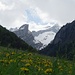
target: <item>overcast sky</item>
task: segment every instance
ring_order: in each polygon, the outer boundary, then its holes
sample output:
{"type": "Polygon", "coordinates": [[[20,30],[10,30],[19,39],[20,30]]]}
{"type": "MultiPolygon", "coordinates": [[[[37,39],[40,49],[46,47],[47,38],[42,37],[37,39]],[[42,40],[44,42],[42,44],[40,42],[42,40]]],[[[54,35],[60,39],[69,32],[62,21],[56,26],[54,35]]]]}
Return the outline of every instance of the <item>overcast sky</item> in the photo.
{"type": "Polygon", "coordinates": [[[32,28],[37,25],[48,25],[52,23],[59,23],[57,24],[62,25],[72,21],[75,19],[75,0],[0,0],[0,24],[8,28],[20,27],[22,24],[27,23],[31,25],[32,27],[32,28]]]}

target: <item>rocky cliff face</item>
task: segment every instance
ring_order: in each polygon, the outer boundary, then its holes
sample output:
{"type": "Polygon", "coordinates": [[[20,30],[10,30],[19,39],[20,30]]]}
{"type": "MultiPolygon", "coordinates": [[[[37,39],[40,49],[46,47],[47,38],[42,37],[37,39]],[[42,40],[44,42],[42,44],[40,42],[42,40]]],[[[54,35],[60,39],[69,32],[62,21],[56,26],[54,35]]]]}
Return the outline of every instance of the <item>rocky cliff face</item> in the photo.
{"type": "Polygon", "coordinates": [[[69,58],[73,57],[73,56],[75,53],[74,48],[75,50],[75,21],[71,22],[73,23],[68,23],[59,30],[56,35],[53,41],[51,42],[53,43],[51,43],[45,48],[40,52],[47,55],[56,56],[58,52],[58,55],[65,57],[65,56],[69,58]]]}
{"type": "Polygon", "coordinates": [[[27,43],[33,47],[37,49],[40,49],[38,48],[42,47],[41,41],[40,43],[39,41],[36,43],[34,42],[35,40],[31,32],[28,30],[29,26],[28,24],[26,24],[22,25],[17,31],[14,31],[15,34],[27,43]]]}

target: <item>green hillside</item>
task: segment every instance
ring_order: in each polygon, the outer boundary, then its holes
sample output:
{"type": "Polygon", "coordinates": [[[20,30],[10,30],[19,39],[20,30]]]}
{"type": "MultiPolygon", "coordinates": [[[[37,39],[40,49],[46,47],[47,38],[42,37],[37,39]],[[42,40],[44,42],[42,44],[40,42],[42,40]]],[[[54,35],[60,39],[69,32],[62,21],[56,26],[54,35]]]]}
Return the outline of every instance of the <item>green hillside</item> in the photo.
{"type": "Polygon", "coordinates": [[[24,50],[28,50],[35,51],[35,49],[34,49],[22,40],[18,37],[17,36],[17,35],[12,32],[11,32],[5,28],[0,25],[0,46],[1,46],[7,47],[20,49],[24,50]]]}
{"type": "Polygon", "coordinates": [[[7,47],[3,48],[5,47],[0,47],[0,75],[75,75],[75,61],[69,61],[64,59],[52,58],[45,56],[34,53],[31,53],[27,51],[18,50],[14,49],[6,48],[7,47]]]}

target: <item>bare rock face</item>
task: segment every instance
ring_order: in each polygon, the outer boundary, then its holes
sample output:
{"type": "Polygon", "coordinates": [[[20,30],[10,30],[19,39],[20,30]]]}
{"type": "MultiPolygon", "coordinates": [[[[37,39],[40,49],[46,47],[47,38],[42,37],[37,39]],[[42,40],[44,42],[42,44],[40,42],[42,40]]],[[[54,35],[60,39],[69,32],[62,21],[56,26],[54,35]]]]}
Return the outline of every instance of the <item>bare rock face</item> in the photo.
{"type": "Polygon", "coordinates": [[[28,33],[28,29],[29,25],[27,24],[22,25],[19,29],[19,30],[23,32],[24,30],[24,33],[28,33]]]}
{"type": "Polygon", "coordinates": [[[35,44],[34,40],[35,40],[32,34],[29,30],[28,27],[29,29],[29,25],[27,24],[22,25],[17,31],[14,31],[15,34],[23,40],[34,48],[39,49],[41,46],[42,48],[42,46],[41,42],[39,42],[35,44]]]}

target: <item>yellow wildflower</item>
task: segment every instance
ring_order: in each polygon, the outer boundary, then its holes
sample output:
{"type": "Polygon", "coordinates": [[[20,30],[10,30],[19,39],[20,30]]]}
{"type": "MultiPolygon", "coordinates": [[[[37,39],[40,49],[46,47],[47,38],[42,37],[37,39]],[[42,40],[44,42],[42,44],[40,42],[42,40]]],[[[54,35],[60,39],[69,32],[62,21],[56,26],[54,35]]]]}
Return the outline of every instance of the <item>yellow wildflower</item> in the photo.
{"type": "Polygon", "coordinates": [[[27,67],[32,66],[28,63],[24,65],[27,67]]]}
{"type": "Polygon", "coordinates": [[[53,72],[52,68],[48,68],[50,69],[46,69],[45,72],[46,73],[52,73],[53,72]]]}
{"type": "Polygon", "coordinates": [[[6,53],[6,57],[7,57],[11,54],[8,53],[6,53]]]}
{"type": "Polygon", "coordinates": [[[29,56],[33,55],[31,54],[33,53],[28,53],[29,56]]]}
{"type": "Polygon", "coordinates": [[[29,69],[24,67],[23,67],[19,69],[21,69],[21,71],[29,72],[29,69]]]}
{"type": "Polygon", "coordinates": [[[10,53],[13,55],[16,53],[14,52],[10,53]]]}
{"type": "Polygon", "coordinates": [[[58,69],[62,71],[63,70],[62,66],[58,66],[58,69]]]}

